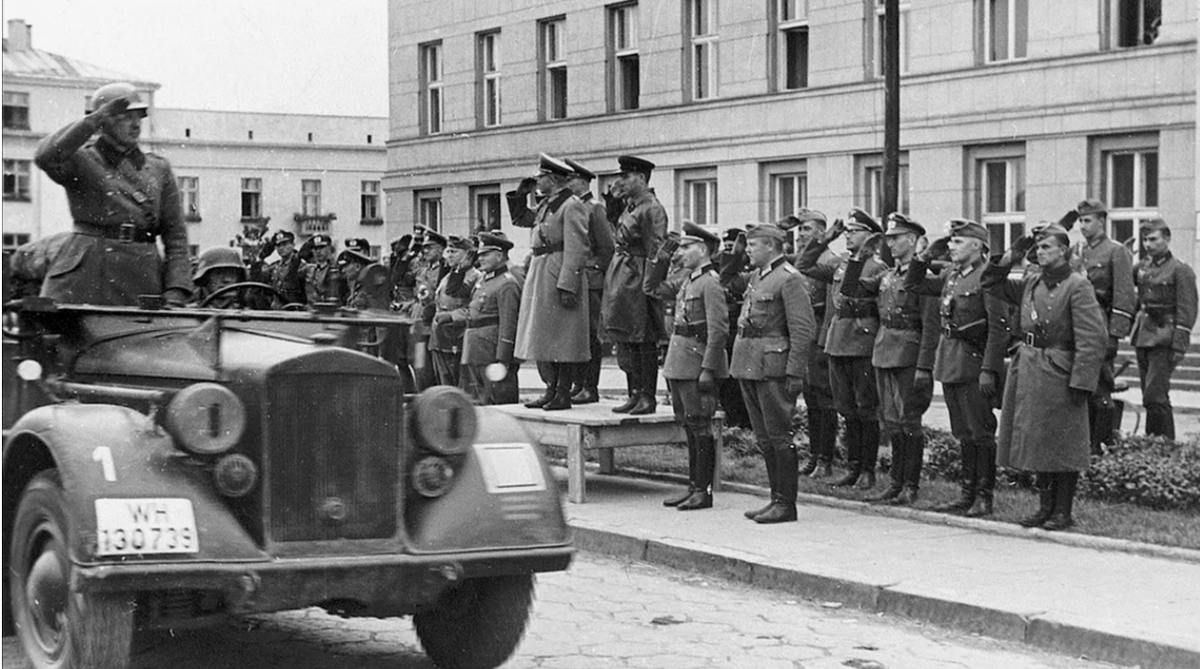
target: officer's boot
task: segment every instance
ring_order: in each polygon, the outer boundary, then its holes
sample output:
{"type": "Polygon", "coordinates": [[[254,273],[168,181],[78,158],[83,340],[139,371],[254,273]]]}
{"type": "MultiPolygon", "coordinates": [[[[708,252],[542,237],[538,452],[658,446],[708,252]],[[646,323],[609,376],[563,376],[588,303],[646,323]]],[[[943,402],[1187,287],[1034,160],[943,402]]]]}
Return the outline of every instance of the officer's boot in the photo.
{"type": "Polygon", "coordinates": [[[698,434],[695,438],[695,489],[688,499],[678,505],[677,509],[681,511],[711,508],[713,504],[712,487],[715,468],[715,439],[709,434],[698,434]]]}
{"type": "Polygon", "coordinates": [[[1074,498],[1079,478],[1079,472],[1056,472],[1054,511],[1050,518],[1042,525],[1043,529],[1050,531],[1062,531],[1073,527],[1075,523],[1072,516],[1074,498]]]}
{"type": "Polygon", "coordinates": [[[970,509],[964,514],[968,517],[981,517],[990,516],[993,511],[993,498],[996,475],[996,443],[990,439],[977,443],[976,459],[977,481],[976,498],[970,509]]]}
{"type": "Polygon", "coordinates": [[[545,392],[541,397],[535,400],[525,403],[526,408],[543,408],[554,399],[557,388],[557,364],[548,362],[538,362],[537,365],[540,376],[547,385],[545,392]]]}
{"type": "Polygon", "coordinates": [[[1053,515],[1055,507],[1055,501],[1057,474],[1050,472],[1037,472],[1035,484],[1039,497],[1039,508],[1034,514],[1018,521],[1019,525],[1029,528],[1042,526],[1053,515]]]}
{"type": "Polygon", "coordinates": [[[556,390],[552,399],[541,408],[546,411],[564,410],[572,408],[571,393],[571,387],[575,363],[554,363],[556,368],[555,386],[556,390]]]}
{"type": "Polygon", "coordinates": [[[771,524],[796,521],[797,517],[796,500],[798,491],[798,456],[794,448],[787,444],[780,444],[774,451],[778,481],[777,490],[772,497],[772,503],[768,509],[754,517],[755,522],[762,524],[771,524]]]}
{"type": "Polygon", "coordinates": [[[925,437],[923,431],[919,429],[912,433],[904,433],[905,445],[905,457],[902,471],[903,487],[899,496],[889,504],[895,505],[910,506],[915,503],[918,497],[919,484],[923,461],[925,446],[925,437]]]}
{"type": "Polygon", "coordinates": [[[838,413],[832,409],[821,408],[812,412],[820,416],[819,420],[821,431],[818,437],[814,437],[816,446],[816,452],[819,453],[820,464],[810,476],[814,478],[827,478],[832,476],[832,464],[836,448],[838,425],[838,413]]]}
{"type": "Polygon", "coordinates": [[[847,474],[830,484],[835,487],[851,487],[858,481],[862,462],[862,422],[855,418],[845,417],[845,442],[847,454],[847,474]]]}
{"type": "Polygon", "coordinates": [[[875,419],[867,419],[860,422],[861,447],[862,461],[860,477],[857,488],[865,490],[874,489],[876,482],[876,467],[878,456],[880,437],[880,424],[875,419]]]}
{"type": "MultiPolygon", "coordinates": [[[[771,445],[759,442],[759,449],[763,456],[771,493],[772,501],[778,487],[777,478],[777,468],[776,461],[771,445]]],[[[767,502],[769,503],[761,508],[750,510],[743,513],[746,518],[753,519],[758,515],[768,510],[771,506],[771,502],[767,502]]]]}
{"type": "Polygon", "coordinates": [[[685,434],[687,441],[689,472],[688,485],[686,490],[679,495],[675,495],[663,501],[663,506],[673,507],[679,505],[691,497],[691,496],[697,489],[697,466],[696,439],[691,430],[685,429],[685,434]]]}
{"type": "Polygon", "coordinates": [[[653,344],[641,344],[642,350],[638,352],[637,357],[640,361],[640,393],[638,399],[633,408],[628,411],[629,415],[646,415],[654,413],[657,405],[656,397],[657,387],[658,359],[657,352],[653,344]]]}
{"type": "Polygon", "coordinates": [[[624,370],[627,378],[628,399],[623,403],[612,409],[613,413],[627,413],[637,404],[641,385],[640,380],[640,367],[635,354],[631,351],[622,354],[627,357],[627,366],[624,370]]]}
{"type": "Polygon", "coordinates": [[[1111,397],[1098,392],[1089,400],[1089,418],[1091,454],[1098,456],[1103,455],[1103,447],[1110,442],[1113,430],[1113,407],[1111,397]]]}
{"type": "Polygon", "coordinates": [[[977,477],[976,456],[977,448],[975,443],[963,440],[960,444],[961,452],[960,475],[960,497],[956,501],[934,507],[932,511],[952,513],[964,513],[973,506],[976,495],[977,477]]]}
{"type": "Polygon", "coordinates": [[[807,413],[807,423],[809,442],[809,455],[804,466],[800,468],[799,473],[802,476],[812,476],[817,469],[819,461],[820,455],[819,447],[821,435],[823,428],[822,421],[823,417],[820,411],[809,410],[807,413]]]}
{"type": "Polygon", "coordinates": [[[890,480],[889,487],[881,494],[867,498],[867,501],[874,503],[890,503],[899,496],[903,489],[905,469],[907,462],[907,452],[910,447],[908,435],[901,431],[894,431],[891,436],[892,455],[889,470],[890,480]]]}

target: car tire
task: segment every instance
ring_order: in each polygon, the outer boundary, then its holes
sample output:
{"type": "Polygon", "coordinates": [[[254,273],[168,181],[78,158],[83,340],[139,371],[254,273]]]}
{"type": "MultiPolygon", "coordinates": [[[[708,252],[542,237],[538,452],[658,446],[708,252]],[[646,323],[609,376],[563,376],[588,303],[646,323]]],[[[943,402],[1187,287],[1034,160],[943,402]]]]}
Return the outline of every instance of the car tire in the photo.
{"type": "Polygon", "coordinates": [[[47,470],[36,475],[26,487],[16,513],[11,541],[9,572],[9,589],[17,635],[25,651],[28,666],[38,669],[123,669],[128,667],[134,626],[134,600],[132,596],[86,594],[70,590],[71,566],[69,550],[70,525],[61,482],[56,470],[47,470]]]}
{"type": "Polygon", "coordinates": [[[434,609],[414,615],[413,621],[416,632],[426,653],[434,663],[443,669],[493,669],[507,660],[516,649],[524,633],[532,603],[534,578],[532,574],[472,579],[443,595],[434,609]]]}

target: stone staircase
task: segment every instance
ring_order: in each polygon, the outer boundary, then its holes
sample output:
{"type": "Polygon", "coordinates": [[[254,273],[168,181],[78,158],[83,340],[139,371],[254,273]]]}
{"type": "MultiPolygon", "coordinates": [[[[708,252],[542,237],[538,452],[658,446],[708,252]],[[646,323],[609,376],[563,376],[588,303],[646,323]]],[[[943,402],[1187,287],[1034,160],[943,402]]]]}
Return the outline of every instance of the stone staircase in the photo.
{"type": "MultiPolygon", "coordinates": [[[[1176,369],[1172,377],[1172,389],[1184,391],[1200,391],[1200,339],[1193,335],[1189,350],[1182,363],[1176,369]]],[[[1124,383],[1131,387],[1139,387],[1139,381],[1136,363],[1136,353],[1127,341],[1122,341],[1117,356],[1117,368],[1119,369],[1125,360],[1129,360],[1129,365],[1124,372],[1118,378],[1118,384],[1124,383]]]]}

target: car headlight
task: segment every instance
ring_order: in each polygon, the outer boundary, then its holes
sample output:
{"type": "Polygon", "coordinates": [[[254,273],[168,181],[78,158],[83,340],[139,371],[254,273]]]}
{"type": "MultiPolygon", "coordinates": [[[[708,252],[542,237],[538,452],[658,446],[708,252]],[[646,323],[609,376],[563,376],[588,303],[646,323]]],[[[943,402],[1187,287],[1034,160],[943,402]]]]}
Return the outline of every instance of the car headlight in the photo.
{"type": "Polygon", "coordinates": [[[243,403],[230,389],[215,383],[198,383],[183,388],[169,402],[163,414],[163,423],[169,433],[183,449],[198,455],[214,455],[229,450],[240,440],[246,423],[246,413],[243,403]]]}
{"type": "Polygon", "coordinates": [[[463,454],[475,441],[478,429],[478,422],[475,407],[462,390],[449,386],[434,386],[419,394],[413,401],[413,431],[422,447],[444,456],[454,456],[463,454]]]}
{"type": "Polygon", "coordinates": [[[413,465],[411,475],[413,489],[422,496],[429,498],[436,498],[448,491],[453,483],[455,473],[453,468],[447,460],[440,456],[427,456],[418,461],[413,465]]]}

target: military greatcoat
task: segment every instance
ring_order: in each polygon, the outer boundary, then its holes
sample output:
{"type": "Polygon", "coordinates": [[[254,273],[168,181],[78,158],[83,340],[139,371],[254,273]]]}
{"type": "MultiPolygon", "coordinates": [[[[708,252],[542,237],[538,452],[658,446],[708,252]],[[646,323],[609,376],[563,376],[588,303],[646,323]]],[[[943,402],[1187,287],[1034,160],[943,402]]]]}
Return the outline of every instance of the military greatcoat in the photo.
{"type": "Polygon", "coordinates": [[[1011,304],[1020,305],[1019,329],[1020,344],[1009,366],[999,430],[997,464],[1029,471],[1084,471],[1088,468],[1090,452],[1088,409],[1086,403],[1072,403],[1070,389],[1091,392],[1095,390],[1107,344],[1108,328],[1092,287],[1087,278],[1071,271],[1067,264],[1020,279],[1007,279],[1009,267],[1001,265],[987,267],[983,281],[989,291],[1011,304]]]}
{"type": "Polygon", "coordinates": [[[668,226],[666,211],[652,192],[647,191],[638,197],[630,199],[620,217],[615,234],[616,251],[606,273],[602,309],[602,327],[611,341],[623,343],[653,343],[662,338],[663,320],[660,302],[645,293],[646,266],[649,260],[654,258],[667,236],[668,226]]]}
{"type": "Polygon", "coordinates": [[[50,263],[41,294],[61,302],[118,305],[135,305],[140,294],[160,294],[169,289],[179,289],[190,295],[192,289],[187,227],[183,220],[180,197],[175,175],[166,159],[135,147],[125,152],[103,136],[88,142],[99,129],[97,117],[89,114],[43,139],[35,153],[35,163],[53,180],[65,188],[75,231],[50,263]],[[165,259],[154,241],[161,240],[165,259]]]}
{"type": "Polygon", "coordinates": [[[590,252],[588,233],[590,207],[565,188],[542,201],[538,208],[533,231],[532,257],[522,296],[516,339],[516,358],[546,362],[582,362],[591,359],[588,333],[589,323],[588,284],[584,269],[590,252]],[[560,290],[574,294],[577,306],[569,310],[561,304],[560,290]]]}

